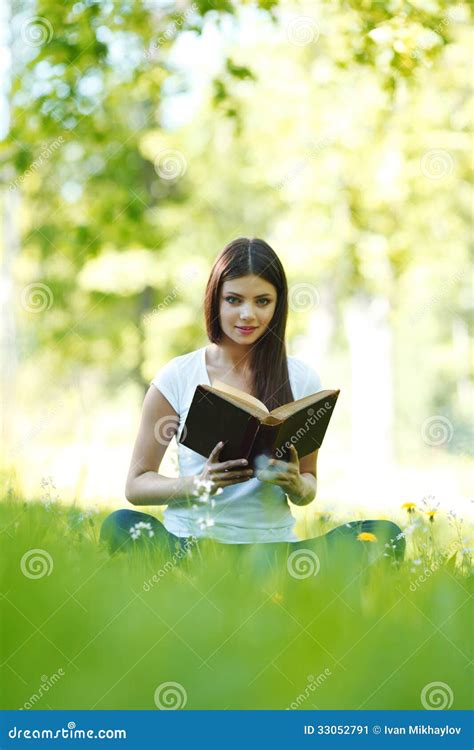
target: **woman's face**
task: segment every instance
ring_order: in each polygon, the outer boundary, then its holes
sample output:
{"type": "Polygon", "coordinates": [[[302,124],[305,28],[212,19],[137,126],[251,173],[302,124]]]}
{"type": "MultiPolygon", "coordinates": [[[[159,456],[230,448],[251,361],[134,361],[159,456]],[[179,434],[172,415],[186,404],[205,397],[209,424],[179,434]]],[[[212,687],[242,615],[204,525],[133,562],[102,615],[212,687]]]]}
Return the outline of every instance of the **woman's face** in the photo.
{"type": "Polygon", "coordinates": [[[221,289],[221,296],[219,308],[220,314],[220,323],[223,333],[235,342],[241,344],[253,344],[261,337],[271,321],[275,310],[277,299],[277,290],[271,283],[261,277],[252,274],[225,281],[221,289]]]}

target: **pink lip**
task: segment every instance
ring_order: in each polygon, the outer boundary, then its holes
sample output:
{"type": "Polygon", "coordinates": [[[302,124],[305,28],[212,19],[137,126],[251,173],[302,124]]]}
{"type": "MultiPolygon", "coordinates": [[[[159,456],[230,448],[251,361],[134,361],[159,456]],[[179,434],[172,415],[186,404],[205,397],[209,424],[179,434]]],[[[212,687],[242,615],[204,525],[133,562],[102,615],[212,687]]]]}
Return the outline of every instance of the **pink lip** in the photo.
{"type": "Polygon", "coordinates": [[[241,327],[237,326],[238,330],[239,330],[243,333],[249,333],[256,329],[258,327],[241,327]]]}

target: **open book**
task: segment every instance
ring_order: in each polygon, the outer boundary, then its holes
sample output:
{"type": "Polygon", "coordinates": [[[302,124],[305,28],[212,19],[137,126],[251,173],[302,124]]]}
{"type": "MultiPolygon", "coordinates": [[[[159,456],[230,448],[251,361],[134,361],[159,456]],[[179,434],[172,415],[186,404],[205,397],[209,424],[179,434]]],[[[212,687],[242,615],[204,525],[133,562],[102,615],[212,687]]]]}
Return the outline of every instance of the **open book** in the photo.
{"type": "Polygon", "coordinates": [[[197,386],[179,442],[207,458],[220,440],[226,442],[219,455],[219,461],[247,458],[250,468],[256,468],[255,459],[259,455],[271,456],[288,462],[290,445],[294,445],[300,458],[318,449],[321,445],[340,390],[324,390],[278,407],[270,412],[260,400],[236,388],[216,380],[212,386],[202,384],[197,386]]]}

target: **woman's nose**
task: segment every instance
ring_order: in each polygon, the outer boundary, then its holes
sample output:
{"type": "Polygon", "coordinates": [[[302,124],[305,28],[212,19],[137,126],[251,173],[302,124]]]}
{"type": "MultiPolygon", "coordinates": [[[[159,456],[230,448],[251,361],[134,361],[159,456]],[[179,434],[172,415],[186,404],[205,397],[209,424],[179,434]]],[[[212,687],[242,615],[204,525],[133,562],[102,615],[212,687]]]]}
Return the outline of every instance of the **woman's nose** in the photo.
{"type": "Polygon", "coordinates": [[[253,308],[251,304],[246,303],[241,306],[240,315],[241,318],[250,318],[254,317],[254,312],[253,308]]]}
{"type": "Polygon", "coordinates": [[[245,309],[247,310],[242,310],[240,314],[240,318],[243,320],[253,319],[254,315],[252,311],[249,309],[245,309]]]}

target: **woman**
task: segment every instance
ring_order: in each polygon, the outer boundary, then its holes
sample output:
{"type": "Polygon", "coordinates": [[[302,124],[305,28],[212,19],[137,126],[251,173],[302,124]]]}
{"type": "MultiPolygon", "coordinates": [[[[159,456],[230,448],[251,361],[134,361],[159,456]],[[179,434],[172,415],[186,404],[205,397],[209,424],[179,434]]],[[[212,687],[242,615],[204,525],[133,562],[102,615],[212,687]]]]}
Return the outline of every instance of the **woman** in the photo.
{"type": "Polygon", "coordinates": [[[211,345],[174,358],[157,372],[145,397],[141,421],[126,482],[126,498],[135,505],[167,505],[162,525],[154,516],[131,510],[118,510],[105,519],[100,535],[112,551],[146,541],[174,549],[188,545],[190,539],[212,538],[221,543],[241,545],[260,543],[284,544],[290,548],[320,549],[322,545],[343,540],[362,549],[361,531],[378,544],[381,555],[387,542],[393,545],[389,549],[397,560],[403,559],[405,542],[398,526],[388,521],[358,521],[338,527],[324,536],[302,541],[296,536],[289,504],[306,505],[316,497],[318,449],[299,460],[294,446],[288,462],[273,459],[264,467],[253,472],[243,460],[220,461],[223,443],[218,443],[207,459],[178,443],[179,478],[169,478],[157,472],[170,440],[181,435],[196,386],[202,383],[213,384],[217,379],[259,398],[269,410],[322,390],[318,373],[299,359],[286,355],[285,336],[288,307],[286,276],[281,262],[270,246],[261,239],[238,238],[227,245],[216,259],[207,284],[204,305],[207,334],[211,345]]]}

